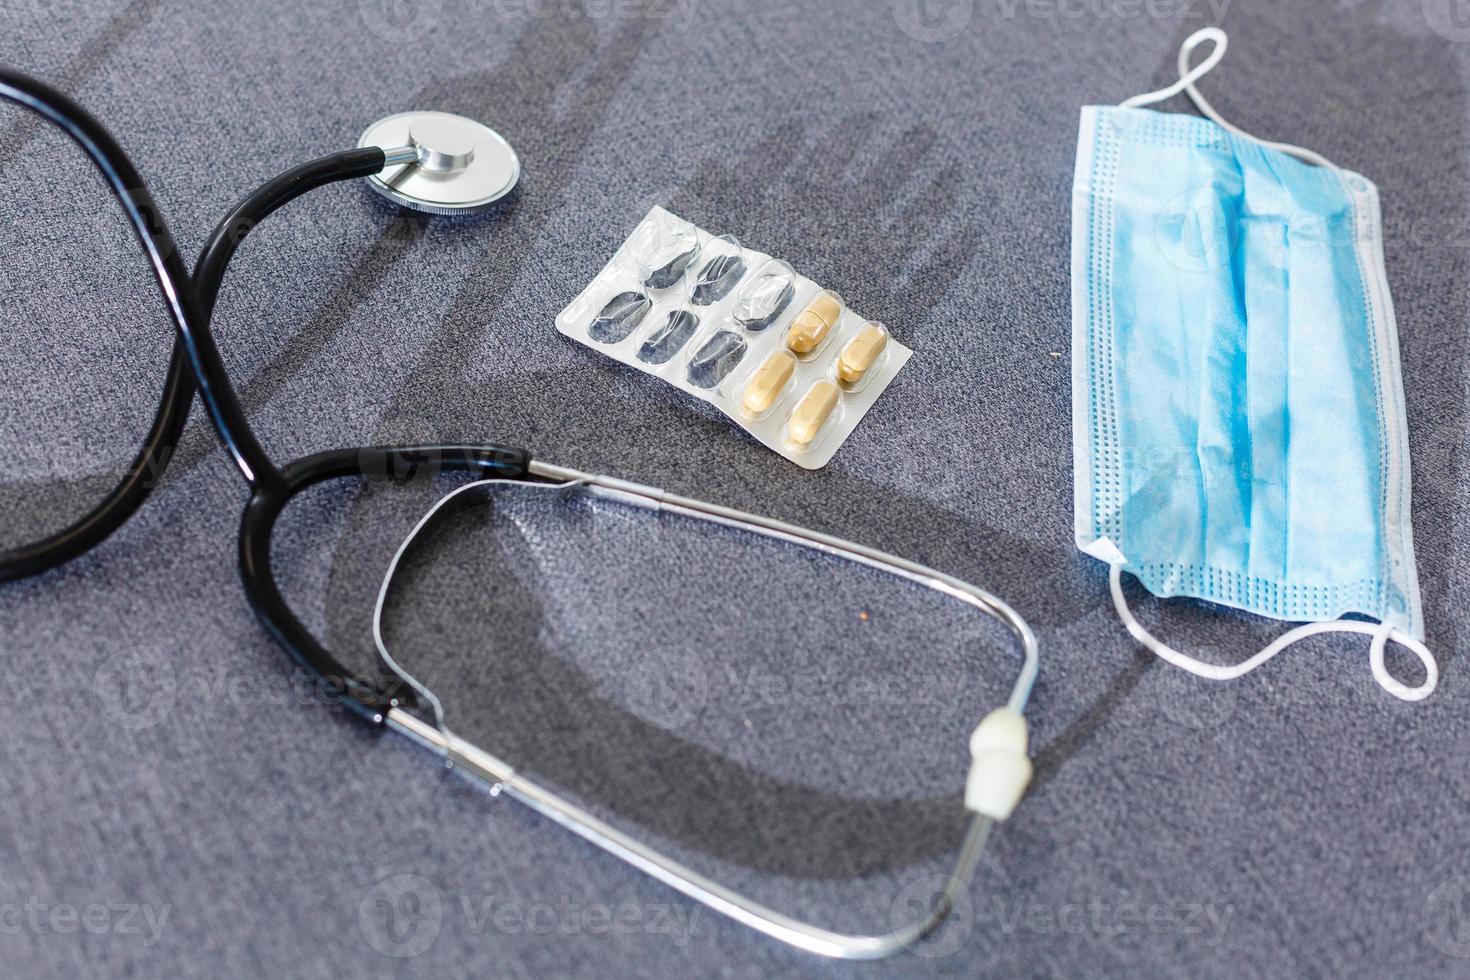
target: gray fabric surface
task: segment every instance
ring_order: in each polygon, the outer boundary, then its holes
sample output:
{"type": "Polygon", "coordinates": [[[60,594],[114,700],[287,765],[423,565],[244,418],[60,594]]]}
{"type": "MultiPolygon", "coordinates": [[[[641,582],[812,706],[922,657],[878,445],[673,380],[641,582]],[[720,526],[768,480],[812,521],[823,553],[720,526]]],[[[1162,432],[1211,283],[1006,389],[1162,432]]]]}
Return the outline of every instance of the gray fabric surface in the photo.
{"type": "MultiPolygon", "coordinates": [[[[322,448],[377,442],[506,440],[568,465],[609,472],[843,534],[977,581],[1004,596],[1037,627],[1045,658],[1031,713],[1038,779],[1015,819],[997,832],[958,924],[921,952],[875,967],[817,962],[722,921],[505,799],[491,799],[397,737],[377,737],[324,699],[256,625],[234,570],[241,483],[198,413],[162,488],[123,532],[80,562],[0,591],[0,636],[10,697],[0,720],[0,952],[6,976],[1236,976],[1470,976],[1470,689],[1464,681],[1467,360],[1470,40],[1443,1],[1016,4],[822,3],[657,4],[418,0],[408,5],[10,0],[0,11],[0,61],[47,77],[98,113],[130,150],[191,257],[232,201],[283,167],[351,143],[374,118],[418,105],[483,117],[515,142],[526,168],[519,196],[487,220],[410,220],[358,185],[317,192],[264,226],[241,251],[215,317],[220,344],[266,446],[282,461],[322,448]],[[1414,458],[1416,534],[1429,637],[1445,668],[1440,694],[1418,708],[1392,701],[1373,684],[1359,639],[1319,638],[1233,686],[1212,686],[1164,668],[1129,642],[1108,605],[1103,567],[1073,552],[1068,387],[1070,190],[1079,106],[1119,100],[1171,80],[1178,43],[1221,10],[1234,45],[1206,87],[1223,113],[1253,132],[1306,145],[1377,180],[1385,199],[1388,263],[1401,329],[1414,458]],[[825,473],[806,474],[741,436],[712,412],[555,335],[552,319],[653,202],[778,255],[891,326],[917,357],[825,473]]],[[[869,573],[662,518],[520,492],[454,509],[410,564],[388,611],[388,632],[404,661],[453,693],[455,724],[610,819],[760,898],[842,929],[879,929],[914,905],[957,846],[968,731],[1009,689],[1016,657],[997,629],[869,573]]],[[[99,181],[54,133],[0,109],[5,355],[0,361],[0,543],[14,544],[76,516],[145,432],[170,339],[157,297],[99,181]]],[[[345,658],[371,666],[370,604],[391,551],[442,486],[341,484],[318,488],[289,511],[275,553],[289,595],[345,658]]],[[[1221,660],[1238,659],[1280,632],[1279,624],[1135,593],[1145,621],[1221,660]]]]}

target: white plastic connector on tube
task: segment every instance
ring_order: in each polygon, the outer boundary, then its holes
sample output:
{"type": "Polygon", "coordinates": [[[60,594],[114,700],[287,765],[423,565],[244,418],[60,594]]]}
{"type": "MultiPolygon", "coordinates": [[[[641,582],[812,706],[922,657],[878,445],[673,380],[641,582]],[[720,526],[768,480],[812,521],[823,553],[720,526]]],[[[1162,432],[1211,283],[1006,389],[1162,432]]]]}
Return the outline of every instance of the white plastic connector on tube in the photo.
{"type": "Polygon", "coordinates": [[[966,806],[970,811],[1004,822],[1014,812],[1031,780],[1033,767],[1028,755],[1028,733],[1025,719],[1020,713],[1008,708],[1001,708],[988,715],[976,729],[970,743],[972,762],[966,790],[966,806]]]}

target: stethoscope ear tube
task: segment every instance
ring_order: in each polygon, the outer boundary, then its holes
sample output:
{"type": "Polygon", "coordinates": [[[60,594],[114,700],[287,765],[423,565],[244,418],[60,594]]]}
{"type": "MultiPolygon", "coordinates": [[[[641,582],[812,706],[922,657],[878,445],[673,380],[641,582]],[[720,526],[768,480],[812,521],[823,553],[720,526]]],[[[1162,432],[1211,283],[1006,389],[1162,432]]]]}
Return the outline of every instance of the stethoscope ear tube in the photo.
{"type": "Polygon", "coordinates": [[[383,725],[390,710],[417,703],[410,687],[391,675],[374,682],[361,679],[331,654],[293,612],[274,581],[270,541],[278,518],[292,498],[312,486],[330,479],[364,477],[406,479],[453,471],[471,473],[480,479],[523,480],[530,478],[530,457],[523,449],[495,446],[427,446],[423,447],[374,447],[328,451],[293,462],[282,470],[280,484],[255,487],[242,515],[239,542],[240,572],[247,596],[261,623],[294,660],[318,674],[332,696],[341,698],[345,705],[376,725],[383,725]]]}
{"type": "Polygon", "coordinates": [[[940,925],[968,886],[993,824],[1010,818],[1033,776],[1024,711],[1039,670],[1038,642],[1025,620],[998,597],[952,576],[881,551],[784,522],[685,497],[618,478],[587,473],[538,461],[527,463],[527,471],[545,491],[562,492],[579,489],[603,499],[698,520],[812,550],[888,574],[962,602],[1005,626],[1019,647],[1020,663],[1007,705],[990,713],[971,738],[972,763],[964,800],[972,815],[954,867],[935,902],[914,920],[880,935],[842,934],[784,914],[697,871],[650,844],[620,830],[517,769],[511,762],[458,736],[447,725],[443,700],[399,663],[386,646],[382,621],[388,595],[402,558],[441,509],[463,494],[493,489],[509,481],[495,477],[455,489],[436,503],[409,533],[390,562],[374,607],[373,636],[383,663],[415,693],[433,716],[432,723],[399,706],[387,712],[387,725],[444,758],[452,766],[533,809],[595,845],[698,902],[778,941],[821,956],[851,959],[879,959],[913,945],[940,925]]]}

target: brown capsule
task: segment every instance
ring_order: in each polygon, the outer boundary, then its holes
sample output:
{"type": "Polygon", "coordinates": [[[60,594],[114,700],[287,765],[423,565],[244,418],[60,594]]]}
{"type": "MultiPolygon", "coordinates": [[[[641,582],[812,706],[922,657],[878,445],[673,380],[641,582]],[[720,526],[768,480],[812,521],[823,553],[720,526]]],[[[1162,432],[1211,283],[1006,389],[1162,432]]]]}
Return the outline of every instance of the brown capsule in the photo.
{"type": "Polygon", "coordinates": [[[795,358],[787,351],[775,351],[769,355],[763,364],[754,372],[746,386],[742,401],[743,412],[749,417],[758,417],[769,411],[793,377],[797,366],[795,358]]]}
{"type": "Polygon", "coordinates": [[[789,349],[798,354],[809,353],[821,345],[840,318],[842,310],[841,301],[832,293],[823,293],[814,299],[793,323],[787,334],[786,342],[789,349]]]}
{"type": "Polygon", "coordinates": [[[788,436],[792,444],[802,448],[808,447],[816,438],[837,406],[841,390],[833,383],[825,380],[816,382],[793,410],[788,426],[788,436]]]}
{"type": "Polygon", "coordinates": [[[888,343],[888,334],[884,328],[874,323],[868,323],[844,349],[838,361],[838,376],[845,384],[858,384],[881,356],[888,343]]]}

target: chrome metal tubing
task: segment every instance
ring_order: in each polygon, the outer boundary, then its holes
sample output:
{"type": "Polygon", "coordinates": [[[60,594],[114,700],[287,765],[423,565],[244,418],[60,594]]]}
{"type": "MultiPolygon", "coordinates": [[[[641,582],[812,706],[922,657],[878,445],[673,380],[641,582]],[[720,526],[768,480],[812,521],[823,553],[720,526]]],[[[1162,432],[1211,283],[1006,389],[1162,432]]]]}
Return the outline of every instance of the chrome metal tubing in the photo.
{"type": "Polygon", "coordinates": [[[385,160],[384,169],[406,164],[417,163],[419,159],[419,151],[417,147],[412,145],[383,149],[385,160]]]}
{"type": "Polygon", "coordinates": [[[384,662],[432,706],[436,723],[429,723],[398,707],[389,711],[386,724],[488,786],[493,795],[504,793],[686,896],[769,937],[813,954],[842,959],[869,960],[885,958],[908,948],[939,927],[967,889],[994,822],[989,818],[973,815],[942,895],[925,917],[882,935],[846,935],[805,923],[728,888],[611,825],[585,809],[519,773],[509,763],[458,737],[446,726],[441,700],[396,663],[382,640],[382,611],[400,560],[420,532],[443,506],[459,495],[485,486],[505,484],[563,489],[584,486],[593,494],[624,503],[691,517],[807,547],[879,570],[939,591],[982,611],[1006,625],[1022,646],[1022,665],[1008,703],[1015,711],[1023,712],[1039,670],[1037,639],[1023,619],[999,598],[951,576],[865,546],[783,522],[672,494],[656,488],[532,461],[528,472],[548,482],[542,485],[503,480],[483,480],[457,489],[439,501],[414,527],[394,556],[380,590],[374,612],[374,637],[384,662]]]}
{"type": "Polygon", "coordinates": [[[590,474],[533,460],[527,469],[532,475],[563,485],[584,485],[605,496],[711,522],[809,548],[886,572],[941,592],[978,609],[1006,625],[1022,645],[1023,665],[1007,705],[1012,709],[1023,713],[1039,671],[1039,645],[1029,625],[1007,603],[990,593],[957,578],[882,551],[782,521],[668,493],[663,490],[614,478],[590,474]]]}

